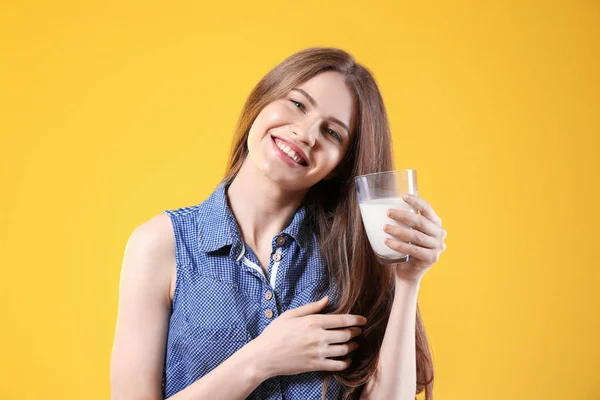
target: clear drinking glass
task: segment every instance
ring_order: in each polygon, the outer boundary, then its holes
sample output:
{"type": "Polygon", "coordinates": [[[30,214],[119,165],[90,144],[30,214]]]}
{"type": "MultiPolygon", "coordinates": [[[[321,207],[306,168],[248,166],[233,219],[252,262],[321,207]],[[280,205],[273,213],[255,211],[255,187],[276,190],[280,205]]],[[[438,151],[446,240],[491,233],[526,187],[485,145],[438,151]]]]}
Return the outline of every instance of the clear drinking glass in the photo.
{"type": "Polygon", "coordinates": [[[362,219],[371,246],[375,253],[380,264],[390,264],[410,261],[410,256],[396,251],[387,246],[385,242],[386,237],[398,240],[382,230],[385,224],[398,226],[409,227],[392,219],[387,216],[387,210],[393,208],[405,210],[414,213],[418,212],[401,198],[404,192],[417,195],[416,169],[407,169],[368,174],[355,177],[355,181],[362,219]]]}

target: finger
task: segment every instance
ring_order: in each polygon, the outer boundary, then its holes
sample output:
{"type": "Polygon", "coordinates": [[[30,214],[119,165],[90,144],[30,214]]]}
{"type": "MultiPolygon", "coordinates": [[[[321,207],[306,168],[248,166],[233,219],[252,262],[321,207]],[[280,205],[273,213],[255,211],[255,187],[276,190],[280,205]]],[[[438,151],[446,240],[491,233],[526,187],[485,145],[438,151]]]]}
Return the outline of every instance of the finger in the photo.
{"type": "Polygon", "coordinates": [[[314,321],[316,325],[320,326],[325,329],[331,329],[365,325],[367,323],[367,319],[363,316],[350,314],[321,314],[319,315],[315,315],[311,317],[314,321]]]}
{"type": "Polygon", "coordinates": [[[355,337],[359,336],[362,332],[362,329],[357,327],[352,327],[352,328],[336,330],[326,330],[325,341],[328,343],[333,343],[335,344],[340,343],[344,343],[348,342],[355,337]]]}
{"type": "Polygon", "coordinates": [[[411,205],[416,209],[421,212],[424,217],[431,221],[435,224],[441,226],[442,222],[429,203],[425,200],[421,198],[417,195],[410,194],[406,194],[402,197],[407,203],[411,205]]]}
{"type": "Polygon", "coordinates": [[[399,209],[392,209],[394,208],[388,210],[388,217],[396,221],[406,225],[423,233],[432,237],[436,237],[441,236],[442,228],[426,218],[422,215],[399,209]]]}
{"type": "Polygon", "coordinates": [[[437,247],[437,243],[438,241],[434,238],[416,230],[403,227],[386,224],[383,230],[387,233],[405,242],[409,242],[420,246],[433,249],[437,247]]]}
{"type": "Polygon", "coordinates": [[[319,366],[318,370],[325,371],[341,371],[347,369],[351,364],[352,360],[346,359],[348,360],[338,360],[324,359],[320,364],[319,362],[319,366]]]}
{"type": "Polygon", "coordinates": [[[341,357],[346,355],[351,352],[356,350],[358,348],[358,344],[355,342],[350,342],[348,343],[331,345],[327,346],[325,353],[324,352],[325,357],[341,357]]]}
{"type": "Polygon", "coordinates": [[[439,252],[435,249],[429,249],[395,240],[386,238],[385,242],[387,246],[394,250],[404,254],[410,255],[423,262],[427,264],[433,264],[439,260],[439,252]]]}
{"type": "Polygon", "coordinates": [[[315,314],[322,310],[328,303],[330,297],[326,296],[316,302],[309,303],[294,309],[290,309],[281,315],[287,314],[288,317],[300,317],[308,315],[315,314]]]}

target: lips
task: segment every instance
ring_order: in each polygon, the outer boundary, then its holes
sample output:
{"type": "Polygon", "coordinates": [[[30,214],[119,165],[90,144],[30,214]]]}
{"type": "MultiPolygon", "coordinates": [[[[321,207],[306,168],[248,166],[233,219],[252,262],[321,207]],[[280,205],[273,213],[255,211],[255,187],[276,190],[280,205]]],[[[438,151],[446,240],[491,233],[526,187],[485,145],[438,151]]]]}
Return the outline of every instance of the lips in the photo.
{"type": "Polygon", "coordinates": [[[274,145],[277,149],[279,151],[295,164],[301,166],[308,166],[308,159],[304,151],[294,144],[289,141],[276,136],[271,135],[272,140],[274,145]],[[276,139],[284,143],[291,149],[302,159],[302,163],[298,163],[289,156],[282,150],[277,146],[276,139]]]}

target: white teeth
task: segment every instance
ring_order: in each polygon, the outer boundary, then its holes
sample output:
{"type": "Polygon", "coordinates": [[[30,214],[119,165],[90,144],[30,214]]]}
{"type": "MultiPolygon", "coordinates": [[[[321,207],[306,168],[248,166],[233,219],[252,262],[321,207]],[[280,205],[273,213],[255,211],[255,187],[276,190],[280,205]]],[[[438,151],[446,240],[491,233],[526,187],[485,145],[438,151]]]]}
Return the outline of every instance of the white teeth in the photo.
{"type": "Polygon", "coordinates": [[[285,153],[291,158],[298,163],[301,163],[302,159],[299,155],[288,146],[277,140],[276,141],[276,145],[285,153]]]}

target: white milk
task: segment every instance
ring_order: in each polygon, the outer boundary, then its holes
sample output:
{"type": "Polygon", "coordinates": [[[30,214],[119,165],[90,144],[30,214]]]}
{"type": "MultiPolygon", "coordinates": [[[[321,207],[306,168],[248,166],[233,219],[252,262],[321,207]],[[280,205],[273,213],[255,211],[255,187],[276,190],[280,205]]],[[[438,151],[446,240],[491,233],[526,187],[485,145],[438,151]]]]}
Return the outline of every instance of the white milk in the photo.
{"type": "Polygon", "coordinates": [[[374,251],[378,256],[389,259],[398,259],[406,256],[388,247],[385,242],[385,238],[390,238],[398,240],[382,230],[385,224],[407,227],[407,225],[398,222],[388,217],[387,216],[387,210],[391,208],[400,209],[415,213],[416,211],[407,203],[403,199],[399,198],[387,198],[370,200],[364,203],[360,203],[360,207],[363,223],[365,227],[368,238],[374,251]]]}

